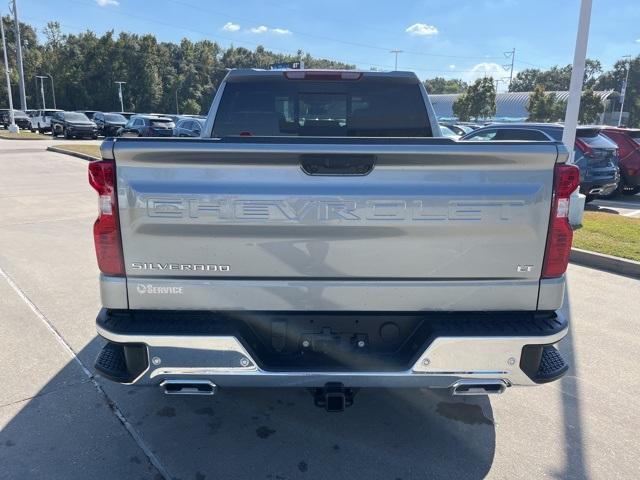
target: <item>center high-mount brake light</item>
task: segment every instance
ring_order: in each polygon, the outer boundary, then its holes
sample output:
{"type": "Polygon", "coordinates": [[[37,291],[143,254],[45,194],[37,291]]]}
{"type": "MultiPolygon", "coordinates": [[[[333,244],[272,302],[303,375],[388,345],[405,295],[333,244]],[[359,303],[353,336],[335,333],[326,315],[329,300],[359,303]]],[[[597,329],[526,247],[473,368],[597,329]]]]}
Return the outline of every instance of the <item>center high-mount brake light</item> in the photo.
{"type": "Polygon", "coordinates": [[[121,276],[125,274],[119,223],[117,196],[115,185],[115,163],[111,160],[102,160],[89,163],[89,183],[99,194],[99,214],[93,229],[97,260],[100,271],[107,275],[121,276]]]}
{"type": "Polygon", "coordinates": [[[579,170],[575,165],[557,164],[555,168],[551,213],[544,262],[542,272],[542,278],[554,278],[562,276],[566,271],[570,256],[573,232],[568,220],[570,196],[580,185],[579,170]]]}
{"type": "Polygon", "coordinates": [[[293,70],[291,71],[285,71],[284,76],[288,79],[293,80],[297,79],[304,80],[319,80],[323,81],[348,80],[359,80],[362,76],[362,72],[348,71],[297,71],[293,70]]]}

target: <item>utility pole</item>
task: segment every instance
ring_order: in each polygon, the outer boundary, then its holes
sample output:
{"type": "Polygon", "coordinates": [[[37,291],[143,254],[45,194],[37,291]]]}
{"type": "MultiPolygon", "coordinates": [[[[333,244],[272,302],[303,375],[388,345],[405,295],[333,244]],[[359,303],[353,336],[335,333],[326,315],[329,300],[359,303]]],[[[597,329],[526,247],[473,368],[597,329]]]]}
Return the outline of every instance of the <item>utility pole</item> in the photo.
{"type": "Polygon", "coordinates": [[[49,77],[38,75],[35,76],[37,77],[35,78],[40,79],[40,86],[42,99],[43,109],[46,109],[45,95],[44,90],[44,79],[46,79],[49,77]]]}
{"type": "Polygon", "coordinates": [[[4,21],[0,13],[0,29],[2,41],[3,50],[4,58],[4,67],[6,78],[9,107],[10,122],[9,131],[14,133],[20,131],[15,123],[13,104],[10,80],[9,66],[8,65],[6,44],[4,30],[4,21]]]}
{"type": "Polygon", "coordinates": [[[622,57],[628,59],[627,69],[625,79],[622,85],[620,99],[621,103],[619,116],[618,123],[618,127],[620,127],[622,123],[622,119],[623,111],[624,104],[630,69],[631,69],[631,55],[626,55],[622,57]]]}
{"type": "Polygon", "coordinates": [[[178,96],[178,89],[176,89],[175,92],[176,111],[176,115],[179,115],[179,111],[178,96]]]}
{"type": "Polygon", "coordinates": [[[511,60],[510,64],[504,65],[503,66],[504,68],[508,68],[510,69],[509,82],[509,86],[508,88],[510,92],[513,75],[514,66],[515,58],[515,53],[516,51],[515,46],[511,51],[507,52],[503,52],[506,58],[511,58],[511,60]]]}
{"type": "Polygon", "coordinates": [[[394,49],[389,52],[395,54],[395,66],[394,70],[396,70],[397,72],[398,64],[398,54],[403,52],[403,51],[398,49],[394,49]]]}
{"type": "Polygon", "coordinates": [[[56,99],[55,95],[54,80],[52,75],[51,74],[47,74],[51,81],[52,92],[54,107],[54,109],[57,109],[56,99]]]}
{"type": "Polygon", "coordinates": [[[12,0],[13,7],[12,12],[14,16],[15,28],[15,35],[17,59],[17,65],[19,76],[19,87],[21,104],[21,108],[23,111],[27,110],[23,65],[22,52],[21,40],[18,16],[16,0],[12,0]]]}
{"type": "Polygon", "coordinates": [[[121,106],[121,112],[124,112],[123,101],[122,85],[127,83],[128,82],[120,81],[115,81],[114,83],[118,84],[119,88],[119,98],[121,106]]]}

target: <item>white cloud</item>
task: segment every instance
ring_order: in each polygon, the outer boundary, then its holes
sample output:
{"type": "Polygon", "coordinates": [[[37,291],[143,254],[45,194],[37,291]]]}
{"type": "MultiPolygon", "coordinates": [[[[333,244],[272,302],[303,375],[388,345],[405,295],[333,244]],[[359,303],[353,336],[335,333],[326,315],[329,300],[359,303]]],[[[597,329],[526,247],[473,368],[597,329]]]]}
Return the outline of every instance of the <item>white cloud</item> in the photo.
{"type": "Polygon", "coordinates": [[[438,29],[434,26],[422,23],[416,23],[406,28],[405,32],[411,35],[418,36],[433,36],[439,34],[438,29]]]}
{"type": "Polygon", "coordinates": [[[449,69],[453,69],[452,70],[456,68],[456,65],[454,64],[450,64],[449,67],[449,69]]]}
{"type": "Polygon", "coordinates": [[[292,33],[290,30],[282,28],[270,28],[264,25],[259,26],[251,28],[248,32],[255,34],[272,33],[278,35],[291,35],[292,33]]]}
{"type": "Polygon", "coordinates": [[[639,38],[635,40],[636,43],[640,43],[640,38],[639,38]]]}
{"type": "Polygon", "coordinates": [[[231,32],[235,32],[239,30],[241,25],[230,22],[228,22],[221,28],[225,31],[231,32]]]}
{"type": "Polygon", "coordinates": [[[255,27],[251,28],[250,31],[251,33],[258,34],[266,33],[269,30],[267,26],[262,25],[263,26],[255,27]]]}
{"type": "Polygon", "coordinates": [[[117,6],[119,5],[119,1],[115,0],[96,0],[96,2],[99,6],[103,7],[110,6],[117,6]]]}
{"type": "Polygon", "coordinates": [[[289,35],[293,33],[290,31],[291,30],[279,28],[275,28],[270,30],[272,31],[270,32],[280,35],[289,35]]]}
{"type": "MultiPolygon", "coordinates": [[[[503,80],[508,79],[510,70],[506,69],[501,65],[494,63],[484,62],[476,65],[469,71],[467,71],[461,74],[462,79],[468,83],[473,83],[476,79],[485,77],[493,77],[494,80],[503,80]]],[[[514,69],[514,78],[517,73],[514,69]]],[[[503,88],[501,83],[500,88],[503,88]]]]}

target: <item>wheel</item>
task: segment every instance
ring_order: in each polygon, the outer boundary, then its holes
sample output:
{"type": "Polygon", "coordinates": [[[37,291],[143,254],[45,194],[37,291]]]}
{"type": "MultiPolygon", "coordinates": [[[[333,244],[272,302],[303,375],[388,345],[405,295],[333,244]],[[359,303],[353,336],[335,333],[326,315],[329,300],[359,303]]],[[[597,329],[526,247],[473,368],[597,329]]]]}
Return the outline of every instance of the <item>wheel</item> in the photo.
{"type": "Polygon", "coordinates": [[[63,134],[65,139],[71,139],[72,137],[66,129],[63,129],[63,134]]]}
{"type": "Polygon", "coordinates": [[[586,195],[585,200],[585,204],[592,202],[595,198],[595,196],[593,195],[586,195]]]}
{"type": "Polygon", "coordinates": [[[45,133],[44,130],[38,122],[38,133],[43,134],[45,133]]]}
{"type": "Polygon", "coordinates": [[[97,140],[98,136],[99,135],[95,134],[90,137],[95,140],[96,138],[97,140]]]}

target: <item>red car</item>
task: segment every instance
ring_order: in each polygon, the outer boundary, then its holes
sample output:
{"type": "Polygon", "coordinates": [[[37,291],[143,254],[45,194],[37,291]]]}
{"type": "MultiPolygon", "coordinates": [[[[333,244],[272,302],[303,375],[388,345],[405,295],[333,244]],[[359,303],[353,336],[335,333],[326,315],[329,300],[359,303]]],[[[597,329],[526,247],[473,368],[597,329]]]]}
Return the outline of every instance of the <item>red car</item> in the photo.
{"type": "Polygon", "coordinates": [[[608,126],[601,129],[601,133],[605,135],[618,145],[620,159],[619,164],[621,178],[618,189],[621,194],[632,195],[640,192],[640,129],[634,129],[608,126]]]}

